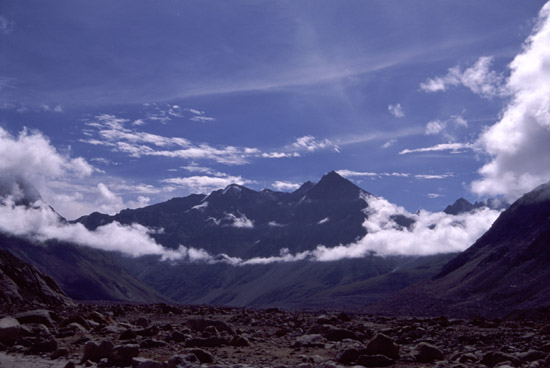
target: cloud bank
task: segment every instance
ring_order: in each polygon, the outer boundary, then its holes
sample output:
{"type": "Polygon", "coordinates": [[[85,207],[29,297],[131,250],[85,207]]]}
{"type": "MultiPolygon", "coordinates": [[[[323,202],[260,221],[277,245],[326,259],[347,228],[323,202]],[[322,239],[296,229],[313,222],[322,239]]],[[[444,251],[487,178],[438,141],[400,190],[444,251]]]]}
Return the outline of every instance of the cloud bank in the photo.
{"type": "MultiPolygon", "coordinates": [[[[470,213],[454,216],[440,212],[436,213],[422,211],[412,214],[382,198],[367,195],[362,198],[368,203],[364,225],[368,233],[362,239],[350,244],[327,247],[319,244],[315,249],[293,254],[283,247],[279,254],[271,257],[257,257],[245,259],[222,254],[211,255],[205,250],[180,245],[178,249],[168,249],[159,244],[153,239],[152,235],[163,230],[148,228],[139,224],[125,225],[115,222],[98,227],[95,231],[88,230],[81,224],[68,223],[60,218],[43,200],[36,200],[31,206],[17,205],[12,196],[4,196],[0,202],[0,231],[6,233],[41,241],[56,239],[103,250],[119,252],[132,257],[151,255],[159,256],[161,260],[213,263],[225,263],[238,266],[307,260],[312,261],[335,261],[343,259],[364,257],[373,253],[381,256],[398,255],[427,255],[462,251],[469,246],[490,227],[500,212],[486,208],[470,213]],[[415,221],[407,229],[396,223],[396,215],[406,217],[415,221]]],[[[219,220],[211,219],[215,224],[246,229],[254,228],[254,223],[243,214],[229,214],[219,220]]],[[[279,224],[270,224],[270,226],[282,226],[279,224]]]]}
{"type": "Polygon", "coordinates": [[[550,77],[550,3],[546,3],[540,11],[538,23],[533,32],[524,45],[523,51],[514,58],[510,65],[511,73],[507,83],[507,88],[512,95],[511,101],[503,112],[501,120],[484,132],[477,142],[482,149],[491,156],[491,161],[478,170],[482,178],[472,183],[472,190],[479,195],[503,195],[510,199],[514,199],[538,185],[550,180],[550,85],[549,81],[550,77]]]}

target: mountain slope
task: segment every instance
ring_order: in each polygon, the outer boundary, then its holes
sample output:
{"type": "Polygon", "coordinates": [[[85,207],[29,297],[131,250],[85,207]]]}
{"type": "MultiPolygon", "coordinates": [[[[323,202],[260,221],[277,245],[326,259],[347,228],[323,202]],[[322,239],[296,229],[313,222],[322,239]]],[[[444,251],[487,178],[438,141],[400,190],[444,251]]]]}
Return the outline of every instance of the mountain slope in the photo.
{"type": "Polygon", "coordinates": [[[8,251],[17,257],[37,267],[41,272],[52,277],[59,285],[63,291],[73,299],[82,300],[110,300],[144,302],[165,302],[171,300],[139,281],[119,265],[109,253],[89,248],[61,242],[49,241],[43,244],[35,243],[21,238],[10,236],[0,233],[0,248],[8,251]]]}
{"type": "Polygon", "coordinates": [[[550,182],[526,194],[501,215],[489,230],[469,248],[445,265],[440,272],[430,280],[403,291],[373,309],[380,311],[390,311],[403,314],[439,314],[503,316],[514,311],[546,308],[550,309],[550,225],[550,182]]]}
{"type": "Polygon", "coordinates": [[[16,311],[48,306],[47,307],[65,306],[74,304],[70,298],[62,291],[52,278],[43,274],[30,264],[26,263],[9,253],[0,249],[0,300],[1,304],[0,309],[7,312],[11,310],[16,311]]]}

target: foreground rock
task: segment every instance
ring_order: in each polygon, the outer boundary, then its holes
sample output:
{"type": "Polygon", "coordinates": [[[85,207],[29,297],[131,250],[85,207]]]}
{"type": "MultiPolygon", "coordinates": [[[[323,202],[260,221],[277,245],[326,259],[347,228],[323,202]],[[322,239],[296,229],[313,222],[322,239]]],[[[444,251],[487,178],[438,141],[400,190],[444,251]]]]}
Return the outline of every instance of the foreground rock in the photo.
{"type": "Polygon", "coordinates": [[[274,309],[262,310],[197,306],[107,304],[103,305],[81,305],[56,309],[54,313],[48,310],[36,310],[20,314],[0,316],[0,348],[13,364],[3,364],[8,367],[115,367],[166,368],[199,367],[300,367],[304,368],[389,367],[546,367],[550,361],[550,336],[546,323],[523,321],[496,321],[477,318],[470,320],[449,320],[445,318],[392,318],[360,314],[293,312],[274,309]]]}

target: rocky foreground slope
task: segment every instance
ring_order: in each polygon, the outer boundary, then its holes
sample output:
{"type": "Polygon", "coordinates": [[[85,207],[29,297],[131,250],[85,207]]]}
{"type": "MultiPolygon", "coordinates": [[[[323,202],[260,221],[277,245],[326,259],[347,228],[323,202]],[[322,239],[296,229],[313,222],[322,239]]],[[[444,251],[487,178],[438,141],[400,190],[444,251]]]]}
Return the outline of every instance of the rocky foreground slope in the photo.
{"type": "Polygon", "coordinates": [[[377,367],[385,366],[402,367],[547,367],[550,362],[550,326],[523,321],[491,321],[480,318],[465,320],[452,320],[445,318],[387,318],[361,314],[292,312],[275,309],[259,310],[197,306],[141,305],[84,305],[52,311],[37,310],[0,319],[0,366],[3,361],[23,367],[119,367],[131,366],[142,368],[215,367],[335,367],[354,366],[377,367]]]}

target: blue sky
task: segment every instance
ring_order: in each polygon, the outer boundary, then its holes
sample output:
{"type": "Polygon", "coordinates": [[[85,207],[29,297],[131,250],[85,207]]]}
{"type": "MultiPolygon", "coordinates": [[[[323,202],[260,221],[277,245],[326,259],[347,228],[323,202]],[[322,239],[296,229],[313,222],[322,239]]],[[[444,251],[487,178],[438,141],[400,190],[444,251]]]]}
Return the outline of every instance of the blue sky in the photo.
{"type": "MultiPolygon", "coordinates": [[[[316,181],[329,170],[337,170],[366,190],[412,210],[440,210],[461,196],[474,201],[495,194],[512,198],[531,185],[550,180],[548,171],[518,172],[525,163],[502,148],[510,143],[489,128],[499,124],[526,88],[520,77],[534,59],[548,56],[534,40],[529,55],[526,41],[548,23],[542,1],[399,1],[58,1],[52,2],[0,1],[0,126],[8,140],[22,142],[22,135],[44,138],[63,158],[83,158],[87,166],[85,175],[44,173],[37,181],[40,192],[63,214],[71,218],[96,210],[111,212],[198,192],[207,192],[235,181],[252,188],[290,190],[306,180],[316,181]],[[512,178],[506,182],[495,182],[500,177],[512,178]],[[509,64],[518,59],[515,69],[509,64]]],[[[540,120],[537,146],[522,142],[546,164],[550,159],[545,143],[549,137],[544,115],[540,120]]],[[[549,68],[539,67],[538,76],[543,79],[549,68]]],[[[543,100],[548,91],[539,90],[543,100]]]]}

